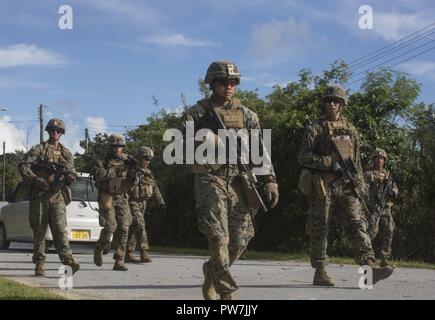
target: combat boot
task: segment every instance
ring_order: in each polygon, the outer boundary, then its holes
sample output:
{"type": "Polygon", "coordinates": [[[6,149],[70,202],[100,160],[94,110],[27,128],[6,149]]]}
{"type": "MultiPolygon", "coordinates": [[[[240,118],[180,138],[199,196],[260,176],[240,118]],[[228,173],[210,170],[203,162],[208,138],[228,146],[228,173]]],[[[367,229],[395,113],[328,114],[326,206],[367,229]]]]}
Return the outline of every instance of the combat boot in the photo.
{"type": "Polygon", "coordinates": [[[95,247],[94,252],[94,262],[96,266],[101,267],[102,265],[102,250],[99,248],[95,247]]]}
{"type": "Polygon", "coordinates": [[[380,267],[374,265],[374,263],[371,259],[368,264],[372,269],[373,280],[373,284],[375,284],[381,280],[383,280],[391,276],[394,270],[395,269],[390,266],[380,267]]]}
{"type": "Polygon", "coordinates": [[[44,277],[45,275],[44,264],[42,263],[38,263],[37,265],[36,263],[35,272],[35,276],[44,277]]]}
{"type": "Polygon", "coordinates": [[[69,261],[64,264],[67,265],[71,267],[72,271],[73,275],[74,274],[80,269],[80,267],[79,263],[78,263],[73,260],[71,261],[69,261]]]}
{"type": "Polygon", "coordinates": [[[202,287],[202,291],[204,299],[207,300],[216,300],[217,298],[217,294],[214,285],[212,272],[210,262],[205,262],[203,265],[204,282],[202,287]]]}
{"type": "Polygon", "coordinates": [[[234,299],[233,294],[234,293],[222,293],[220,294],[221,300],[232,300],[234,299]]]}
{"type": "Polygon", "coordinates": [[[140,261],[140,259],[139,258],[134,256],[132,252],[128,252],[125,257],[124,261],[127,263],[139,263],[140,261]]]}
{"type": "Polygon", "coordinates": [[[320,268],[316,268],[313,281],[313,285],[320,286],[335,286],[335,284],[332,279],[328,276],[326,271],[324,267],[318,267],[320,268]]]}
{"type": "Polygon", "coordinates": [[[152,260],[148,255],[146,251],[147,250],[141,250],[140,255],[140,262],[143,263],[147,263],[152,262],[152,260]]]}
{"type": "Polygon", "coordinates": [[[389,259],[383,259],[380,264],[380,267],[390,267],[394,269],[395,269],[396,266],[392,263],[391,263],[389,259]]]}
{"type": "Polygon", "coordinates": [[[115,260],[115,263],[113,267],[113,270],[120,271],[127,271],[128,269],[125,265],[123,261],[121,260],[115,260]]]}

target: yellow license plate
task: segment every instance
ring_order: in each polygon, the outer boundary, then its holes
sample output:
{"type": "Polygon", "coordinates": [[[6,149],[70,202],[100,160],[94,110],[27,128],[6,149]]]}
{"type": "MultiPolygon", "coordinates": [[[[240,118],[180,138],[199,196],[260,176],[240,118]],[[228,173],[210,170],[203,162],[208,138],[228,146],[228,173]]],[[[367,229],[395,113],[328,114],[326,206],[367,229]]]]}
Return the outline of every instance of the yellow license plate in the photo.
{"type": "Polygon", "coordinates": [[[88,230],[72,230],[72,239],[77,240],[89,240],[90,238],[90,231],[88,230]]]}

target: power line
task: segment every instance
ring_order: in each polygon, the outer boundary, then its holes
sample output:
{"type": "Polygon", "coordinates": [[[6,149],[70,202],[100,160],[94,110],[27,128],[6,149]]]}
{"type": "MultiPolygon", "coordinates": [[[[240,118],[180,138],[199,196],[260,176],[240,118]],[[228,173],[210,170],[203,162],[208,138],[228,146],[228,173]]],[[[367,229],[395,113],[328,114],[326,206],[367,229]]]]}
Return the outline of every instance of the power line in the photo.
{"type": "Polygon", "coordinates": [[[395,45],[395,44],[400,42],[430,27],[435,25],[435,22],[431,24],[426,26],[421,29],[417,30],[417,31],[406,36],[388,45],[376,50],[361,57],[354,60],[349,63],[349,66],[351,66],[356,63],[356,62],[361,60],[372,55],[390,47],[395,45]]]}
{"type": "Polygon", "coordinates": [[[355,78],[356,77],[367,72],[368,71],[375,69],[385,64],[395,60],[408,54],[419,49],[424,47],[433,42],[435,42],[435,39],[434,39],[424,43],[424,44],[412,49],[405,52],[388,60],[386,60],[375,66],[367,69],[363,71],[351,76],[349,79],[355,78]]]}
{"type": "MultiPolygon", "coordinates": [[[[408,58],[401,61],[395,64],[391,65],[387,67],[386,68],[386,69],[390,69],[396,66],[406,62],[412,59],[430,51],[435,49],[435,46],[408,58]]],[[[347,84],[349,85],[349,86],[353,84],[357,83],[365,79],[366,78],[365,76],[357,80],[353,81],[347,84]]]]}
{"type": "Polygon", "coordinates": [[[406,42],[396,47],[390,49],[385,52],[382,52],[376,55],[369,59],[364,60],[358,63],[351,68],[354,70],[364,67],[364,65],[368,65],[375,61],[394,53],[403,49],[411,45],[412,44],[417,42],[424,38],[425,38],[430,34],[435,32],[435,28],[434,28],[414,39],[406,42]]]}

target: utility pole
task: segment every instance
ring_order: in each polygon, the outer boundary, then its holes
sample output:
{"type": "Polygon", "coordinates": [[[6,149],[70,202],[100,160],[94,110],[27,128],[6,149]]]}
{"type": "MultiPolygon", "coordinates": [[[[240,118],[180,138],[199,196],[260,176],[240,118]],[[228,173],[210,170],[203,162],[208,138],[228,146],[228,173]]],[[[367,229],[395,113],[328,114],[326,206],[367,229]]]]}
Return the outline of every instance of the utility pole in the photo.
{"type": "Polygon", "coordinates": [[[40,131],[40,142],[41,144],[44,140],[44,118],[43,120],[44,115],[43,108],[44,110],[44,106],[42,103],[39,107],[39,113],[40,131]]]}
{"type": "Polygon", "coordinates": [[[6,143],[7,142],[3,141],[3,169],[2,186],[2,201],[5,201],[5,186],[6,178],[5,180],[6,163],[5,149],[6,143]]]}
{"type": "Polygon", "coordinates": [[[89,137],[88,128],[85,128],[85,153],[89,152],[88,151],[88,147],[89,137]]]}

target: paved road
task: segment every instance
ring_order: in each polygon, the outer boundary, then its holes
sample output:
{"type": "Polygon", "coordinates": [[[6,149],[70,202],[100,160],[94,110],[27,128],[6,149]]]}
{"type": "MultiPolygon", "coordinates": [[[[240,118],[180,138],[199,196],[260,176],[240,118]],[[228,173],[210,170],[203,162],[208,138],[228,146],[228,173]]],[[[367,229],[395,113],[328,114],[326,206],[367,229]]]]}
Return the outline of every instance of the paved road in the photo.
{"type": "MultiPolygon", "coordinates": [[[[332,288],[312,287],[313,272],[308,263],[246,260],[239,262],[232,267],[232,272],[238,283],[240,288],[236,295],[237,299],[255,300],[272,299],[284,300],[337,299],[435,299],[435,270],[430,270],[397,268],[389,279],[378,283],[373,290],[361,290],[358,286],[360,276],[357,266],[341,265],[328,265],[328,272],[336,282],[336,286],[332,288]]],[[[130,264],[127,272],[112,271],[113,262],[111,254],[104,256],[104,265],[100,268],[93,265],[92,246],[74,245],[73,249],[75,256],[81,265],[81,269],[73,278],[73,288],[66,291],[67,297],[81,299],[201,299],[202,267],[205,257],[151,253],[154,262],[147,264],[130,264]]],[[[31,262],[31,244],[12,244],[10,250],[0,250],[0,275],[34,286],[46,288],[65,295],[65,290],[59,289],[59,263],[57,255],[54,251],[48,254],[46,266],[47,278],[37,278],[33,276],[34,266],[31,262]]]]}

